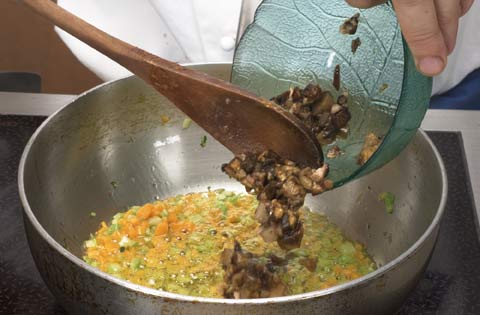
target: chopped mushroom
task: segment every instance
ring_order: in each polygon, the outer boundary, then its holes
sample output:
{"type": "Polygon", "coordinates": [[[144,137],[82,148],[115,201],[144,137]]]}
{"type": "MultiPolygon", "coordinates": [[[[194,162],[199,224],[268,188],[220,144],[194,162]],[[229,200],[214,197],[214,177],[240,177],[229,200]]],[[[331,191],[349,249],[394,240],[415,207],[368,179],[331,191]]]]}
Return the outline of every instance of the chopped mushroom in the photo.
{"type": "Polygon", "coordinates": [[[282,249],[292,249],[300,246],[303,235],[303,225],[299,217],[299,208],[303,206],[305,197],[308,191],[314,195],[319,194],[333,187],[333,183],[326,179],[329,165],[325,164],[315,171],[309,167],[301,168],[291,161],[281,159],[274,151],[266,151],[260,154],[244,154],[237,156],[228,163],[222,166],[223,171],[243,184],[248,192],[256,194],[259,202],[255,215],[260,225],[260,234],[265,241],[270,242],[276,241],[282,249]]]}
{"type": "Polygon", "coordinates": [[[317,262],[317,258],[313,258],[309,257],[310,258],[304,258],[299,260],[299,263],[305,267],[311,272],[313,272],[316,270],[317,262]]]}
{"type": "Polygon", "coordinates": [[[332,147],[327,151],[326,157],[329,159],[333,159],[337,157],[343,153],[343,151],[336,145],[332,147]]]}
{"type": "Polygon", "coordinates": [[[243,251],[239,243],[235,240],[234,245],[234,249],[224,249],[221,259],[223,269],[225,270],[224,283],[222,289],[224,298],[244,299],[249,298],[263,298],[283,296],[288,293],[287,287],[283,282],[275,271],[278,268],[286,264],[284,260],[273,255],[267,262],[262,262],[258,257],[247,251],[243,251]]]}
{"type": "Polygon", "coordinates": [[[309,84],[303,90],[297,87],[292,88],[276,97],[272,98],[273,101],[287,110],[301,120],[314,133],[321,144],[328,144],[333,142],[337,136],[343,133],[343,129],[346,128],[351,116],[347,104],[348,100],[348,96],[345,92],[336,99],[336,104],[332,94],[328,91],[322,91],[319,85],[309,84]]]}
{"type": "Polygon", "coordinates": [[[355,54],[358,48],[359,46],[360,48],[361,42],[361,41],[359,37],[355,38],[357,39],[352,40],[351,45],[351,50],[353,54],[355,54]]]}
{"type": "Polygon", "coordinates": [[[363,147],[358,157],[357,161],[359,165],[364,165],[376,151],[381,143],[381,138],[377,136],[373,133],[371,131],[365,138],[365,139],[363,147]]]}
{"type": "Polygon", "coordinates": [[[350,18],[344,21],[344,22],[340,27],[340,33],[347,35],[352,35],[356,33],[359,21],[360,14],[358,13],[357,13],[350,18]]]}

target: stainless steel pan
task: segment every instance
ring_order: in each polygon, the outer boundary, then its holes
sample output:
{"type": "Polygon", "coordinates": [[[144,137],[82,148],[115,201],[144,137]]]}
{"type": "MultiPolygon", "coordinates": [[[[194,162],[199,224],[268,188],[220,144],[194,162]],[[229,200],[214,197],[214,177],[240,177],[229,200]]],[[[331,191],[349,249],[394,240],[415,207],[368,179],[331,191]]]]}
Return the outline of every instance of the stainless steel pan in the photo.
{"type": "MultiPolygon", "coordinates": [[[[188,129],[182,130],[183,114],[135,76],[102,85],[82,95],[49,118],[37,131],[27,145],[19,168],[19,186],[29,244],[38,268],[49,288],[71,314],[203,314],[371,314],[392,313],[399,308],[422,274],[435,244],[440,221],[445,205],[447,185],[445,171],[437,152],[425,133],[419,131],[413,141],[401,155],[382,169],[347,185],[318,197],[308,199],[309,207],[325,213],[352,238],[365,244],[380,268],[367,276],[333,288],[287,297],[252,300],[228,300],[192,297],[162,292],[132,284],[99,271],[82,261],[82,242],[95,230],[101,220],[107,220],[116,212],[129,206],[142,204],[158,198],[194,191],[205,191],[208,187],[241,190],[240,186],[221,172],[219,166],[231,158],[231,153],[209,136],[205,148],[200,147],[200,139],[206,133],[193,123],[188,129]],[[388,214],[377,196],[384,191],[394,192],[396,199],[394,214],[388,214]],[[166,125],[162,125],[160,115],[167,115],[171,120],[166,125]],[[98,214],[94,219],[88,215],[93,210],[98,214]]],[[[222,78],[229,78],[230,64],[205,64],[191,66],[222,78]]]]}

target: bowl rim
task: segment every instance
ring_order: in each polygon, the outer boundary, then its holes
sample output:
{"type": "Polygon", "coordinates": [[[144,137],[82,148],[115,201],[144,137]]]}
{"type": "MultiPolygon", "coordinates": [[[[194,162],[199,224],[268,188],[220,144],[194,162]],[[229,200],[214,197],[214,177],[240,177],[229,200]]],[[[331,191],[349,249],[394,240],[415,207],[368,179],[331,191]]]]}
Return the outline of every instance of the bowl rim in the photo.
{"type": "MultiPolygon", "coordinates": [[[[232,299],[197,297],[157,290],[132,283],[112,276],[88,264],[66,249],[47,232],[37,219],[31,208],[26,195],[24,181],[24,170],[32,146],[38,137],[50,122],[61,112],[87,95],[106,86],[114,84],[118,81],[135,79],[133,75],[102,83],[82,93],[48,117],[33,134],[27,143],[21,157],[18,172],[18,184],[19,194],[23,208],[24,218],[28,219],[33,227],[47,243],[61,255],[75,265],[104,280],[142,294],[149,296],[186,302],[232,305],[250,305],[279,304],[308,299],[323,297],[359,286],[364,285],[380,277],[388,271],[392,270],[418,251],[435,230],[439,224],[445,209],[448,190],[448,182],[444,163],[437,149],[429,137],[423,130],[419,129],[418,132],[431,148],[439,166],[442,183],[442,193],[436,214],[424,233],[405,251],[393,260],[370,273],[354,280],[339,285],[324,289],[300,294],[271,298],[247,299],[232,299]]],[[[231,63],[215,62],[207,63],[189,63],[183,65],[192,67],[199,66],[231,66],[231,63]]]]}

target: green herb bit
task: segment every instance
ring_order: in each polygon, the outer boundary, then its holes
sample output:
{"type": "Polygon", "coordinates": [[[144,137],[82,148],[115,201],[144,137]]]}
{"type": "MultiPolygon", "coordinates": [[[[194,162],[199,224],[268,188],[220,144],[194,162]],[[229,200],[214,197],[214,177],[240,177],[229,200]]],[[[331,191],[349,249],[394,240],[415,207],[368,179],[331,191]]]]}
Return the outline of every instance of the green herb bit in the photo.
{"type": "Polygon", "coordinates": [[[118,183],[115,181],[113,181],[110,183],[111,185],[114,189],[118,188],[118,183]]]}
{"type": "Polygon", "coordinates": [[[182,126],[183,129],[188,129],[190,126],[192,122],[193,121],[189,118],[185,118],[183,121],[182,126]]]}
{"type": "Polygon", "coordinates": [[[206,148],[207,142],[207,136],[205,135],[203,136],[202,136],[200,144],[200,146],[204,148],[205,146],[206,148]]]}
{"type": "Polygon", "coordinates": [[[394,209],[395,195],[390,192],[383,192],[378,195],[378,199],[379,201],[383,201],[385,205],[387,213],[392,214],[394,209]]]}

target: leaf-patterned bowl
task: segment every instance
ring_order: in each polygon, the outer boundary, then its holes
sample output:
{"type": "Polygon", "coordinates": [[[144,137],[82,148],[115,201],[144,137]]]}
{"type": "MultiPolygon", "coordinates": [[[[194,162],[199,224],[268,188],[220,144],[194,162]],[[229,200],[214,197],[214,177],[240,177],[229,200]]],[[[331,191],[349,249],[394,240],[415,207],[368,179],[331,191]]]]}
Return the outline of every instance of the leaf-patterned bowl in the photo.
{"type": "Polygon", "coordinates": [[[266,98],[270,98],[283,92],[293,86],[303,87],[312,82],[316,82],[336,96],[345,91],[349,94],[349,107],[352,117],[349,126],[349,136],[323,148],[325,157],[328,149],[333,145],[338,145],[343,152],[340,156],[326,160],[330,167],[330,177],[338,186],[368,173],[382,166],[400,153],[415,134],[426,112],[431,91],[431,80],[417,72],[412,55],[402,37],[393,8],[390,3],[363,10],[352,8],[342,0],[264,0],[257,10],[254,21],[246,30],[235,53],[232,77],[232,82],[266,98]],[[382,138],[382,143],[373,156],[363,165],[359,165],[358,158],[366,135],[371,132],[382,138]],[[340,26],[356,13],[360,13],[357,31],[352,35],[340,34],[340,26]],[[335,66],[340,64],[341,82],[340,90],[336,91],[332,83],[335,66]],[[359,38],[361,43],[354,53],[352,47],[352,41],[359,38]]]}

